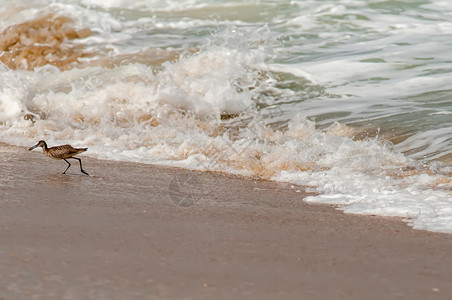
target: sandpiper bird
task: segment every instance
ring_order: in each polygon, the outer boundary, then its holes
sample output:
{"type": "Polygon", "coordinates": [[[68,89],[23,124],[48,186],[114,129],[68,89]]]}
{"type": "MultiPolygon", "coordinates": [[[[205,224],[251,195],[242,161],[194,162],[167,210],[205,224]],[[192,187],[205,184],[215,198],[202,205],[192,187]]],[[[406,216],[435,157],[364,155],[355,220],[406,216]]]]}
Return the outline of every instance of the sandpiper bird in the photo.
{"type": "Polygon", "coordinates": [[[83,174],[90,175],[82,169],[81,159],[74,157],[74,156],[86,151],[89,148],[75,148],[70,145],[66,145],[56,146],[49,148],[44,140],[41,140],[35,145],[28,149],[30,151],[38,147],[43,147],[43,153],[48,156],[55,159],[61,159],[65,160],[68,164],[68,166],[62,174],[65,174],[67,170],[71,165],[66,159],[72,158],[78,160],[80,164],[80,169],[83,174]]]}

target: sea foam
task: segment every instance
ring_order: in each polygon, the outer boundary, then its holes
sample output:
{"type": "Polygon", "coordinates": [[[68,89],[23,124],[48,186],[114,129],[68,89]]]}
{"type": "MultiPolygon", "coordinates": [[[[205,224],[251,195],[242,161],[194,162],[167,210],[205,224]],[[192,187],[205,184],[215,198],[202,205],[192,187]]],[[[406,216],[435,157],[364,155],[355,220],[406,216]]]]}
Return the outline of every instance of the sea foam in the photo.
{"type": "MultiPolygon", "coordinates": [[[[394,130],[407,113],[418,113],[420,107],[413,104],[416,100],[404,98],[414,89],[421,94],[428,86],[437,89],[449,79],[447,72],[422,75],[422,67],[410,67],[395,60],[397,53],[390,49],[376,49],[378,42],[363,41],[361,45],[367,51],[356,51],[353,57],[336,57],[324,52],[322,60],[286,62],[279,57],[287,54],[279,47],[285,37],[267,25],[247,26],[246,22],[218,21],[221,25],[202,38],[206,41],[192,47],[192,42],[201,39],[194,34],[181,50],[171,47],[171,38],[165,38],[159,51],[166,54],[157,62],[134,53],[150,49],[133,43],[145,37],[152,24],[160,24],[159,30],[173,30],[188,26],[208,26],[214,19],[193,22],[187,19],[175,26],[174,20],[154,19],[147,15],[134,19],[109,12],[110,6],[101,2],[82,1],[84,5],[54,3],[52,8],[57,15],[71,15],[76,28],[91,28],[93,35],[70,42],[97,55],[83,58],[73,68],[64,70],[48,64],[31,70],[12,70],[0,65],[0,141],[28,147],[43,138],[51,145],[67,143],[90,148],[86,154],[96,158],[169,165],[204,171],[214,171],[299,184],[317,193],[306,201],[336,204],[346,212],[401,217],[416,228],[452,233],[451,188],[451,168],[439,162],[421,159],[443,157],[449,140],[437,138],[447,134],[446,129],[431,127],[427,130],[407,134],[395,145],[386,138],[389,130],[380,130],[378,121],[394,130]],[[390,75],[399,68],[400,76],[395,78],[390,75]],[[111,64],[98,63],[109,59],[111,64]]],[[[348,11],[347,6],[337,7],[330,5],[315,8],[313,18],[341,16],[348,11]]],[[[278,31],[293,25],[298,30],[306,25],[306,20],[298,19],[289,24],[279,24],[278,31]]],[[[345,42],[338,37],[342,32],[334,32],[326,39],[332,44],[345,42]]],[[[441,105],[449,100],[436,92],[432,101],[441,105]]],[[[184,3],[185,7],[201,9],[203,4],[198,1],[184,3]]],[[[334,47],[321,44],[332,51],[352,46],[348,45],[334,47]]],[[[448,114],[434,114],[435,118],[448,117],[448,114]]],[[[291,51],[310,46],[296,45],[291,51]]],[[[30,14],[37,18],[39,13],[30,9],[30,14]]],[[[380,27],[379,32],[388,33],[388,28],[380,27]]],[[[122,6],[125,2],[117,1],[113,6],[122,6]]],[[[398,28],[407,34],[411,28],[398,28]]],[[[318,23],[314,23],[312,30],[319,30],[318,23]]]]}

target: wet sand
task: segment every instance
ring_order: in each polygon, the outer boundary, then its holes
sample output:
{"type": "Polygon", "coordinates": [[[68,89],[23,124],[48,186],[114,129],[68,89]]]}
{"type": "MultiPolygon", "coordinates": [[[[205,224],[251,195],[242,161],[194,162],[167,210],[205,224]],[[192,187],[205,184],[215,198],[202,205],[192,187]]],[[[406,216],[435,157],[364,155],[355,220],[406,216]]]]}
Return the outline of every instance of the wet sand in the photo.
{"type": "Polygon", "coordinates": [[[452,292],[452,235],[412,230],[398,219],[344,214],[331,206],[307,204],[302,201],[306,193],[298,192],[287,184],[262,181],[148,165],[97,160],[81,155],[84,169],[93,176],[83,176],[75,159],[66,176],[61,174],[67,163],[46,158],[39,151],[29,152],[24,148],[3,145],[0,149],[0,300],[19,299],[450,299],[452,292]]]}

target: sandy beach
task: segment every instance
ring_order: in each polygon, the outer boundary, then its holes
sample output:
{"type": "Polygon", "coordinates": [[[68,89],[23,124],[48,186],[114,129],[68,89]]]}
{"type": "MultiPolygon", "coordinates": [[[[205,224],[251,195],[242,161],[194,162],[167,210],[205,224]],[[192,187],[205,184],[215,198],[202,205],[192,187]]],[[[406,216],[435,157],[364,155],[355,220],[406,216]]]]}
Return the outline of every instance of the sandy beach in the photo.
{"type": "Polygon", "coordinates": [[[66,175],[59,174],[66,168],[66,163],[45,157],[37,150],[30,152],[25,148],[1,145],[0,150],[0,300],[21,299],[450,299],[452,292],[452,235],[413,230],[399,219],[345,214],[331,206],[307,204],[301,201],[306,194],[298,187],[285,184],[141,164],[97,160],[81,155],[84,169],[93,176],[82,175],[76,160],[66,175]]]}

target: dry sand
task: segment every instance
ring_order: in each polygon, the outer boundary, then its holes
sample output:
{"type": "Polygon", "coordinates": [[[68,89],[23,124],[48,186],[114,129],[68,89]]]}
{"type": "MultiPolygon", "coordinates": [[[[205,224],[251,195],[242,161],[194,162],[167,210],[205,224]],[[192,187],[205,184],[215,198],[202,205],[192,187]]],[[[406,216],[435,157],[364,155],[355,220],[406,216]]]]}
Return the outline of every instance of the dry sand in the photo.
{"type": "Polygon", "coordinates": [[[85,169],[92,177],[81,175],[76,160],[66,175],[60,174],[66,166],[66,162],[51,160],[37,151],[29,152],[24,148],[0,145],[0,299],[307,299],[452,299],[452,235],[433,233],[413,230],[396,218],[346,215],[330,206],[302,203],[303,193],[297,193],[290,185],[132,163],[104,161],[82,157],[85,169]],[[182,197],[197,200],[191,207],[177,207],[171,197],[178,202],[182,197]],[[183,184],[178,194],[177,179],[183,184]]]}

